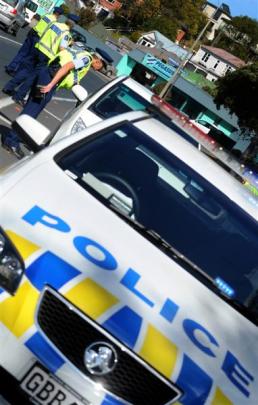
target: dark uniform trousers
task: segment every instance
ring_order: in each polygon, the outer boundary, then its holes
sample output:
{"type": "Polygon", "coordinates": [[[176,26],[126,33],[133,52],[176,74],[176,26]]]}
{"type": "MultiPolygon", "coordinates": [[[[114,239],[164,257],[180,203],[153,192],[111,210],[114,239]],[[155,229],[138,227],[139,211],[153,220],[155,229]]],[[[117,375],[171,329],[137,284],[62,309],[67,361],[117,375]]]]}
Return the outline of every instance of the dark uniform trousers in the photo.
{"type": "Polygon", "coordinates": [[[49,60],[46,55],[45,55],[35,47],[34,48],[28,57],[22,62],[18,71],[12,79],[5,85],[3,90],[10,92],[13,92],[13,97],[16,101],[23,100],[28,92],[31,88],[34,81],[42,67],[46,66],[49,60]],[[15,92],[15,90],[19,85],[20,87],[15,92]]]}
{"type": "Polygon", "coordinates": [[[38,35],[34,29],[31,29],[28,34],[23,44],[20,48],[18,52],[11,62],[6,66],[6,70],[9,71],[13,72],[17,72],[21,64],[21,63],[25,61],[25,58],[28,58],[33,50],[34,47],[36,43],[39,39],[38,35]]]}
{"type": "MultiPolygon", "coordinates": [[[[35,78],[34,76],[34,83],[31,90],[29,98],[21,114],[26,114],[36,119],[40,113],[51,99],[56,91],[57,86],[53,87],[50,92],[40,95],[38,88],[45,85],[49,84],[56,72],[60,66],[59,65],[54,67],[45,66],[40,68],[37,67],[37,73],[35,78]]],[[[19,145],[20,141],[18,136],[14,130],[10,130],[8,134],[2,137],[2,141],[7,145],[15,147],[19,145]]]]}

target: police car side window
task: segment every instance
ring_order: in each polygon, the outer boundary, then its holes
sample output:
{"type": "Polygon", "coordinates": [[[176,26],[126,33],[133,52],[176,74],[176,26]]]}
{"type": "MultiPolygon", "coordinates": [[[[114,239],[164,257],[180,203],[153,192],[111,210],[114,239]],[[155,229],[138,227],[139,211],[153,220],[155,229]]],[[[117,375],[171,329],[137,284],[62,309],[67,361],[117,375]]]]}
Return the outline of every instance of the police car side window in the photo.
{"type": "Polygon", "coordinates": [[[119,84],[108,91],[90,107],[90,110],[94,112],[98,115],[103,118],[108,118],[120,114],[131,111],[141,110],[145,110],[149,106],[149,102],[129,88],[123,84],[119,84]]]}

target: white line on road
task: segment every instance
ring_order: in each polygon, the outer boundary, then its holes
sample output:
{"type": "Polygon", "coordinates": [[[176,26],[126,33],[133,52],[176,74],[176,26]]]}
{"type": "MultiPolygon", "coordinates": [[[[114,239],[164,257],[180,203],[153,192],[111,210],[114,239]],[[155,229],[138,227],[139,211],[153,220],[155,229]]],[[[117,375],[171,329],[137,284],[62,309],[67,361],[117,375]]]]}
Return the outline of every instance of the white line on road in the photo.
{"type": "Polygon", "coordinates": [[[1,120],[5,123],[9,125],[13,124],[12,123],[12,121],[1,115],[0,116],[0,120],[1,120]]]}
{"type": "Polygon", "coordinates": [[[19,42],[11,39],[4,36],[0,35],[0,38],[4,39],[10,42],[14,43],[18,45],[22,45],[23,44],[19,42]]]}
{"type": "MultiPolygon", "coordinates": [[[[6,107],[10,105],[15,103],[14,102],[11,97],[3,97],[5,98],[0,98],[0,110],[5,107],[6,107]]],[[[48,114],[54,118],[59,121],[62,121],[63,119],[64,118],[60,118],[55,115],[48,110],[46,109],[44,109],[48,114]]],[[[10,122],[12,121],[8,120],[2,116],[1,115],[1,119],[4,121],[5,119],[7,123],[12,123],[10,122]]],[[[60,98],[60,100],[64,100],[62,99],[60,98]]]]}
{"type": "Polygon", "coordinates": [[[12,104],[14,104],[14,102],[12,98],[8,96],[9,97],[6,97],[0,98],[0,109],[4,108],[12,104]]]}
{"type": "Polygon", "coordinates": [[[57,97],[53,97],[52,100],[61,101],[74,102],[75,104],[76,100],[76,99],[69,98],[57,97]]]}
{"type": "Polygon", "coordinates": [[[55,115],[48,110],[46,109],[43,110],[46,112],[51,116],[57,120],[61,122],[63,119],[64,118],[60,118],[55,115]]]}

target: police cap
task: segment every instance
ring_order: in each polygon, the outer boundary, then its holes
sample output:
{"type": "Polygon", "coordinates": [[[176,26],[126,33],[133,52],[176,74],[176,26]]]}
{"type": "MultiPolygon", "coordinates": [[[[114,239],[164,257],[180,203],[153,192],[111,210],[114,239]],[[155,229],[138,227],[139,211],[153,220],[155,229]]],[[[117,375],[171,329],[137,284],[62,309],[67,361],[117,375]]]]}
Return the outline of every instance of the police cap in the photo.
{"type": "Polygon", "coordinates": [[[80,18],[80,17],[75,14],[68,14],[67,17],[68,19],[76,23],[78,23],[80,18]]]}
{"type": "Polygon", "coordinates": [[[54,7],[53,12],[54,13],[61,15],[65,12],[63,10],[62,7],[54,7]]]}

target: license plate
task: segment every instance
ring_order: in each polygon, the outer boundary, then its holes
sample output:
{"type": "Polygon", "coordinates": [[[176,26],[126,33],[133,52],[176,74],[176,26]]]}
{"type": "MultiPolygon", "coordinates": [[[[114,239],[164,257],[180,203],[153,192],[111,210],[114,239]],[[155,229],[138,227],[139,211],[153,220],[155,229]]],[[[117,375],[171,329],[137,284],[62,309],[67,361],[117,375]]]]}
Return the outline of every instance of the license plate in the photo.
{"type": "Polygon", "coordinates": [[[23,379],[20,386],[28,395],[32,403],[45,405],[49,404],[68,405],[90,405],[90,402],[85,399],[79,397],[71,388],[66,386],[58,381],[54,376],[48,373],[39,366],[35,364],[26,375],[23,379]]]}

